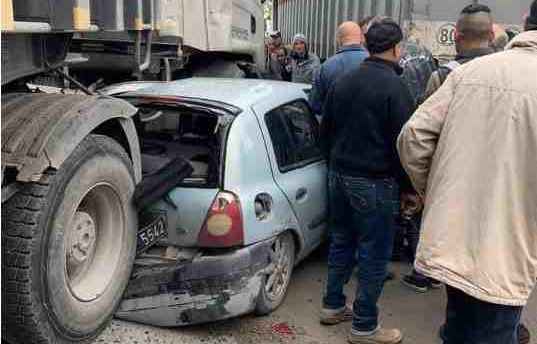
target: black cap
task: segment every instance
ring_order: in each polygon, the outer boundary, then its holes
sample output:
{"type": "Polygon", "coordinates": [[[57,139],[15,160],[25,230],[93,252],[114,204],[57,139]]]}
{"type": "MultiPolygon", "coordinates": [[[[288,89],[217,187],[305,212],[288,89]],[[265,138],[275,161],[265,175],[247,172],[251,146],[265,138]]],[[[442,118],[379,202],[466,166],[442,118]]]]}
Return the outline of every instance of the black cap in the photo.
{"type": "Polygon", "coordinates": [[[382,21],[372,24],[366,34],[366,44],[368,51],[372,54],[378,54],[390,50],[403,40],[403,33],[399,25],[391,19],[383,19],[382,21]]]}
{"type": "Polygon", "coordinates": [[[530,13],[526,20],[526,30],[537,30],[537,0],[534,0],[532,4],[530,9],[530,13]]]}

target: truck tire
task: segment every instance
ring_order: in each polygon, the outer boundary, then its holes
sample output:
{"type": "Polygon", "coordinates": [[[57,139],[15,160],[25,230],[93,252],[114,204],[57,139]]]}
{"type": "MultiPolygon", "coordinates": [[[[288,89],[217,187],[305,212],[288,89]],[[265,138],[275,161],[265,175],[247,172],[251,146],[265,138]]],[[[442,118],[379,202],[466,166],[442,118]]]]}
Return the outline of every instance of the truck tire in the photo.
{"type": "Polygon", "coordinates": [[[274,239],[271,249],[271,260],[274,268],[268,273],[261,285],[261,289],[256,303],[255,314],[260,316],[269,314],[278,308],[285,298],[287,291],[290,282],[295,259],[295,245],[293,235],[289,232],[284,232],[274,239]]]}
{"type": "Polygon", "coordinates": [[[2,206],[2,327],[7,339],[20,343],[75,343],[90,341],[107,325],[120,302],[130,276],[136,249],[137,215],[131,200],[135,186],[133,167],[125,150],[115,140],[99,135],[88,135],[56,172],[46,172],[39,182],[28,183],[2,206]]]}

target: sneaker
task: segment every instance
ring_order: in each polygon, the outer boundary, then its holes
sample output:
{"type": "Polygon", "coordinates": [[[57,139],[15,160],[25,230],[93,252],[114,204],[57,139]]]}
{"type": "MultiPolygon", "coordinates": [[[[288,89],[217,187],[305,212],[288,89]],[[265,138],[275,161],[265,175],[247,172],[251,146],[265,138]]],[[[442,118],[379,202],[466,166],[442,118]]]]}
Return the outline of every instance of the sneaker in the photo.
{"type": "Polygon", "coordinates": [[[430,282],[426,279],[421,278],[417,278],[414,274],[411,274],[404,276],[402,280],[401,281],[402,284],[415,291],[420,293],[424,293],[428,291],[430,286],[431,286],[430,282]]]}
{"type": "Polygon", "coordinates": [[[328,309],[324,308],[321,310],[320,323],[323,325],[336,325],[343,322],[350,321],[353,319],[353,312],[352,308],[346,306],[343,309],[337,310],[328,309]]]}
{"type": "Polygon", "coordinates": [[[350,335],[348,339],[349,343],[354,344],[397,344],[402,342],[403,337],[401,331],[397,329],[385,329],[380,327],[370,333],[362,334],[353,330],[350,335]]]}
{"type": "Polygon", "coordinates": [[[430,284],[430,288],[435,289],[439,289],[443,287],[443,283],[434,279],[430,278],[428,278],[429,284],[430,284]]]}

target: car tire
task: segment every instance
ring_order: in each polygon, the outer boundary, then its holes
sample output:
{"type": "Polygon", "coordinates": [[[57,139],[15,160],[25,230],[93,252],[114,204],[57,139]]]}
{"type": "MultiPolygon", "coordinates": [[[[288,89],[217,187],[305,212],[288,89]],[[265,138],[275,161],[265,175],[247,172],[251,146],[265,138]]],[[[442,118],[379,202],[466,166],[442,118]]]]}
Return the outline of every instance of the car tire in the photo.
{"type": "Polygon", "coordinates": [[[128,155],[118,143],[107,137],[99,135],[88,135],[57,171],[47,171],[38,182],[26,183],[13,197],[2,205],[2,326],[4,337],[19,343],[77,343],[89,341],[99,334],[107,325],[119,304],[129,279],[135,256],[136,247],[137,215],[132,201],[135,185],[133,167],[128,155]]]}
{"type": "Polygon", "coordinates": [[[260,292],[257,300],[255,312],[256,315],[266,315],[277,309],[281,304],[285,298],[290,281],[295,261],[295,244],[293,236],[290,232],[284,232],[275,238],[274,242],[271,245],[271,265],[273,268],[269,270],[268,274],[264,277],[260,292]]]}

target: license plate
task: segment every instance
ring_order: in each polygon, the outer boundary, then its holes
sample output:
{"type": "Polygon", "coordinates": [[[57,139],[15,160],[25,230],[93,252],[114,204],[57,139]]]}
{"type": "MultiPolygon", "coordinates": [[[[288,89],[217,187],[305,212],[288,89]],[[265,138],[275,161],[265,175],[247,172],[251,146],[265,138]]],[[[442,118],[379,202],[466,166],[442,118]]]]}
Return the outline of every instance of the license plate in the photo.
{"type": "Polygon", "coordinates": [[[167,236],[167,223],[166,218],[164,213],[158,215],[156,219],[155,219],[149,224],[138,231],[137,238],[137,253],[143,252],[152,246],[156,243],[162,238],[167,236]]]}

